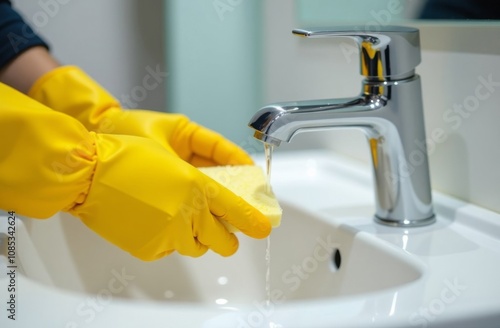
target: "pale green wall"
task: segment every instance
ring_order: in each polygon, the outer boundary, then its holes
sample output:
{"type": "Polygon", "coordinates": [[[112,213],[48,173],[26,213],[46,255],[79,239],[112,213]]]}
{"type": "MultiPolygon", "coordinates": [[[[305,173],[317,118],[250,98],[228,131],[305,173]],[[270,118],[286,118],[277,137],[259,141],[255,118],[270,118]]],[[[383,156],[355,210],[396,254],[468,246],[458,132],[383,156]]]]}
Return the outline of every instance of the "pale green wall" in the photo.
{"type": "Polygon", "coordinates": [[[425,2],[421,0],[295,0],[296,10],[298,22],[303,25],[314,26],[323,26],[348,25],[357,24],[373,29],[383,25],[392,24],[402,19],[411,19],[417,17],[421,7],[425,2]]]}
{"type": "Polygon", "coordinates": [[[187,114],[192,120],[219,132],[243,147],[252,139],[252,130],[246,126],[251,117],[261,106],[261,44],[262,37],[261,21],[261,1],[227,0],[168,0],[165,7],[166,13],[166,47],[167,67],[169,74],[167,86],[167,111],[187,114]]]}

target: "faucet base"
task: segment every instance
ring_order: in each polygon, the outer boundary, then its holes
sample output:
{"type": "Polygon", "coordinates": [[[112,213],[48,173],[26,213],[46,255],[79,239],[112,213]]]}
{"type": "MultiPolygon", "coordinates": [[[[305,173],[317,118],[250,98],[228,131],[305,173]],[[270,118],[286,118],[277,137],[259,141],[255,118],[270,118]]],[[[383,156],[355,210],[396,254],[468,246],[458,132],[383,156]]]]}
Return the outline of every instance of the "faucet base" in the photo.
{"type": "Polygon", "coordinates": [[[396,221],[388,219],[377,217],[379,216],[374,216],[374,220],[378,223],[383,225],[395,227],[419,227],[428,225],[433,224],[436,220],[435,215],[432,215],[431,217],[423,219],[415,220],[406,220],[396,221]]]}

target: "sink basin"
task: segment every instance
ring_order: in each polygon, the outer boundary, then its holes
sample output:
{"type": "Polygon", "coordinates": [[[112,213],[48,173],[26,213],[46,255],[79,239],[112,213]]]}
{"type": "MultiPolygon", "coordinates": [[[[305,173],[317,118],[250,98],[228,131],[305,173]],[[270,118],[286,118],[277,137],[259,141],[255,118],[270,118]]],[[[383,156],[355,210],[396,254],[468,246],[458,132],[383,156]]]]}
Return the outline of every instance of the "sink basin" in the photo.
{"type": "MultiPolygon", "coordinates": [[[[202,305],[242,306],[256,300],[266,300],[266,278],[267,266],[266,255],[267,241],[242,237],[238,253],[228,259],[212,253],[197,259],[174,254],[156,262],[141,262],[108,243],[83,226],[80,221],[68,215],[60,215],[48,221],[25,221],[26,229],[18,229],[19,244],[24,245],[32,244],[30,248],[20,248],[19,261],[26,276],[38,282],[61,289],[94,295],[107,286],[109,280],[118,274],[129,276],[126,289],[115,295],[120,298],[151,300],[166,302],[185,302],[202,305]]],[[[316,214],[304,211],[284,202],[283,207],[285,214],[283,224],[271,237],[270,287],[280,290],[288,301],[318,298],[341,297],[345,295],[364,293],[395,287],[418,279],[422,274],[421,266],[398,251],[365,234],[346,227],[329,224],[316,214]],[[382,279],[373,279],[375,275],[382,279]]]]}
{"type": "MultiPolygon", "coordinates": [[[[388,227],[375,224],[372,218],[374,211],[371,172],[362,164],[325,151],[289,151],[275,154],[273,161],[272,186],[283,208],[282,225],[266,240],[254,240],[240,235],[240,249],[233,257],[223,258],[211,252],[200,258],[190,258],[174,254],[154,262],[141,262],[101,239],[74,217],[61,213],[48,220],[18,219],[16,223],[17,252],[16,257],[16,293],[18,308],[16,323],[19,327],[34,326],[86,327],[306,327],[470,327],[496,327],[500,316],[500,283],[500,215],[437,193],[434,195],[438,220],[435,225],[409,229],[388,227]],[[270,261],[265,257],[270,250],[270,261]]],[[[7,299],[7,287],[0,287],[0,298],[7,299]]],[[[0,286],[8,286],[8,276],[1,275],[0,286]]],[[[0,255],[0,265],[7,265],[6,257],[0,255]]],[[[7,318],[4,314],[0,319],[1,327],[7,318]]],[[[257,157],[257,163],[262,164],[264,159],[257,157]]]]}

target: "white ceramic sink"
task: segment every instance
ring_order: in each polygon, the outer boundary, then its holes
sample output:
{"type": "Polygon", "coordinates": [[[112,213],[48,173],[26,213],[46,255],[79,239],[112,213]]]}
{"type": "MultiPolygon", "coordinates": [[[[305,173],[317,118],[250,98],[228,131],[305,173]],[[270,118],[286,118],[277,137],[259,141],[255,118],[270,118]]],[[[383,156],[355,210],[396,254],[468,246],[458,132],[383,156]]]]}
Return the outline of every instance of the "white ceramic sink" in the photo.
{"type": "MultiPolygon", "coordinates": [[[[266,282],[267,262],[265,258],[267,242],[242,237],[238,253],[230,258],[224,258],[212,253],[200,258],[183,257],[177,254],[155,262],[146,263],[136,259],[109,244],[84,227],[79,221],[68,215],[61,215],[49,221],[28,221],[26,225],[27,235],[19,229],[19,244],[24,245],[31,244],[25,239],[30,239],[34,247],[20,248],[19,259],[25,275],[40,283],[71,291],[95,295],[104,288],[115,273],[122,271],[131,277],[127,282],[127,288],[115,296],[120,298],[169,302],[182,302],[210,306],[221,305],[241,307],[254,301],[266,300],[266,282]]],[[[336,297],[376,291],[398,286],[418,279],[422,274],[422,269],[418,262],[406,257],[402,253],[368,235],[360,234],[346,227],[330,225],[317,215],[307,212],[283,202],[284,211],[288,213],[283,224],[271,237],[272,249],[270,284],[271,288],[281,290],[287,300],[297,300],[336,297]],[[382,279],[372,279],[375,274],[382,279]]]]}
{"type": "MultiPolygon", "coordinates": [[[[300,327],[498,327],[500,317],[500,215],[438,194],[434,194],[438,223],[427,227],[408,229],[381,226],[373,222],[373,196],[371,174],[367,166],[324,151],[284,152],[274,155],[271,184],[283,208],[282,226],[274,230],[270,238],[270,271],[266,257],[267,240],[254,240],[240,235],[240,248],[236,255],[225,259],[213,253],[194,259],[175,254],[155,262],[139,261],[99,238],[76,219],[64,213],[45,221],[22,218],[16,224],[16,321],[8,320],[5,309],[0,317],[0,327],[300,327]]],[[[9,277],[3,273],[0,277],[0,298],[7,300],[9,277]]],[[[0,256],[1,265],[6,266],[6,258],[0,256]]]]}

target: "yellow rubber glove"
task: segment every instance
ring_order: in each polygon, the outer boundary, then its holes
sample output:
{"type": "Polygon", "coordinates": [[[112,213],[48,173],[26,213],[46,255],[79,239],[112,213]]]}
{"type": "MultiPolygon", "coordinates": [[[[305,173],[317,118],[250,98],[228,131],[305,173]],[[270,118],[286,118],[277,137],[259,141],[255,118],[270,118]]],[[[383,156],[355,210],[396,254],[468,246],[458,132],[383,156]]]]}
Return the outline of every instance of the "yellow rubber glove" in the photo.
{"type": "Polygon", "coordinates": [[[80,69],[74,66],[62,66],[46,74],[36,81],[29,92],[29,96],[57,111],[65,113],[75,118],[91,131],[109,134],[123,134],[139,136],[149,138],[158,142],[164,147],[173,150],[179,157],[195,166],[204,166],[238,164],[253,164],[252,160],[245,151],[219,134],[192,122],[185,115],[175,114],[169,114],[144,110],[123,110],[118,101],[111,96],[107,91],[80,69]]]}
{"type": "Polygon", "coordinates": [[[67,115],[54,111],[0,82],[0,208],[34,218],[47,218],[62,210],[67,211],[78,217],[91,229],[110,242],[142,260],[154,260],[175,251],[185,255],[200,256],[209,248],[224,256],[232,255],[238,248],[238,239],[226,230],[221,222],[225,221],[250,236],[257,238],[267,237],[271,228],[268,219],[240,198],[195,168],[150,139],[135,136],[98,134],[87,130],[81,123],[67,115]]]}

